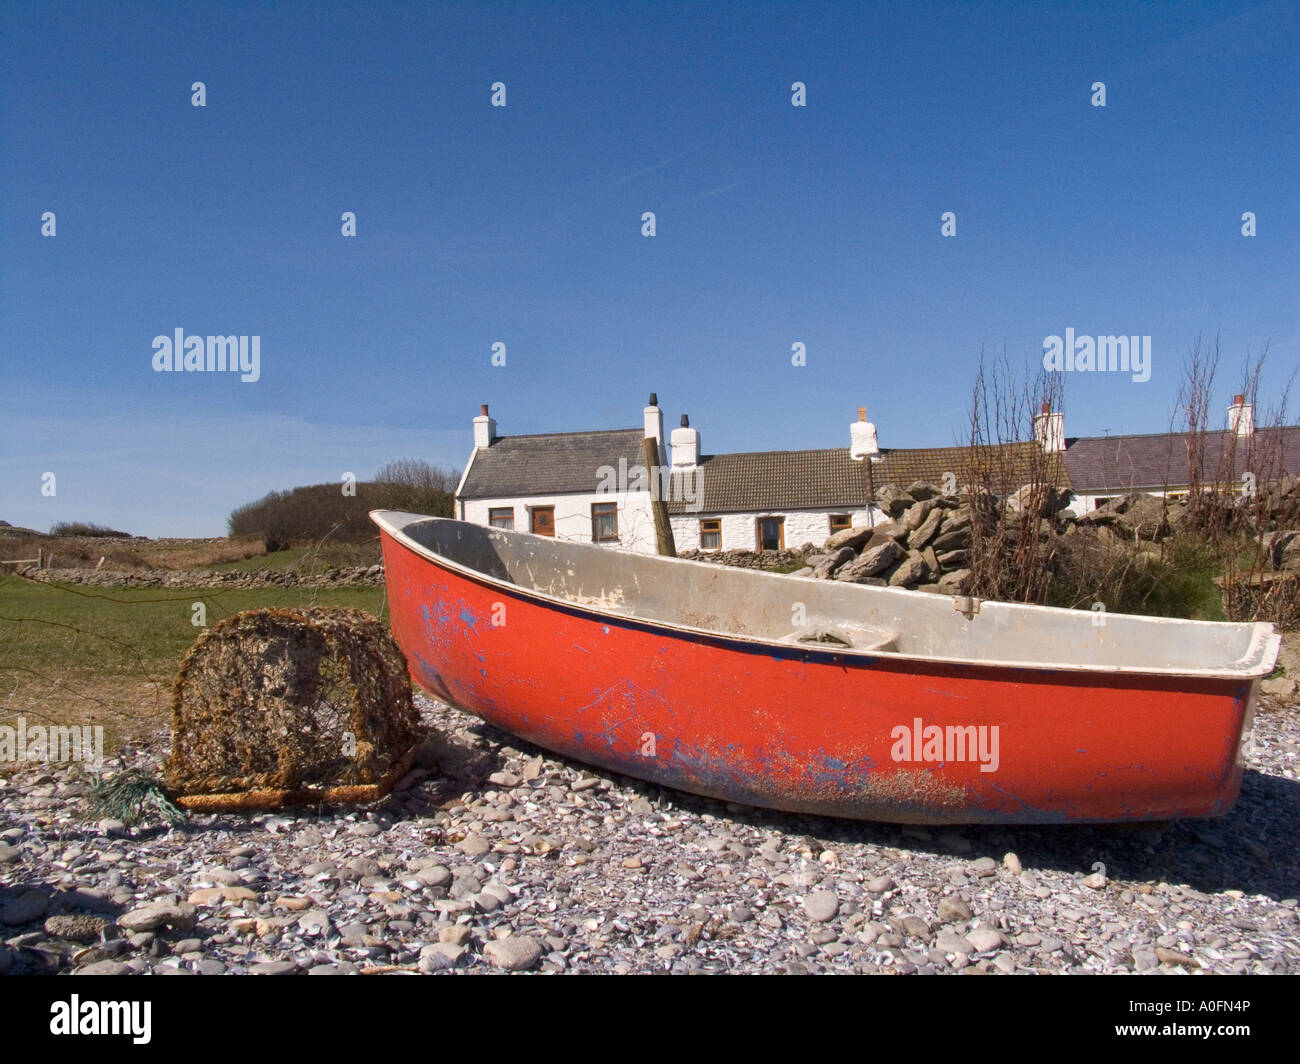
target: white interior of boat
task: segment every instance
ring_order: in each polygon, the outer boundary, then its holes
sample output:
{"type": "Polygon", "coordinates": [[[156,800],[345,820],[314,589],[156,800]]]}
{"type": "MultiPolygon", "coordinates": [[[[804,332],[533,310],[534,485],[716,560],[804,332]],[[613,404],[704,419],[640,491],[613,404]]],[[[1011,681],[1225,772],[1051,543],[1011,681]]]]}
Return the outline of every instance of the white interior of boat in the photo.
{"type": "Polygon", "coordinates": [[[638,553],[396,511],[374,511],[371,517],[397,540],[436,564],[600,614],[629,617],[683,631],[717,633],[762,642],[844,653],[1055,669],[1249,678],[1267,675],[1273,669],[1280,641],[1271,624],[1192,621],[1002,603],[937,594],[810,579],[638,553]]]}

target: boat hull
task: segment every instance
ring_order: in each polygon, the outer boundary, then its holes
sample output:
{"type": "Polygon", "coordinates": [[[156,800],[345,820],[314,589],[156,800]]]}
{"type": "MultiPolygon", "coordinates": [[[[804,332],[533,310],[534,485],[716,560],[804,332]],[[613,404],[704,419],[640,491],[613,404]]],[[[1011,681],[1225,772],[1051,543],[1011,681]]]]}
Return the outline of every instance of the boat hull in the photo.
{"type": "Polygon", "coordinates": [[[454,566],[383,531],[382,540],[392,630],[407,659],[412,680],[429,692],[541,747],[589,764],[695,794],[788,811],[902,823],[1063,823],[1128,821],[1223,815],[1238,796],[1243,768],[1242,739],[1251,722],[1257,679],[1113,673],[931,661],[849,653],[805,645],[775,646],[721,633],[695,632],[570,604],[454,566]]]}

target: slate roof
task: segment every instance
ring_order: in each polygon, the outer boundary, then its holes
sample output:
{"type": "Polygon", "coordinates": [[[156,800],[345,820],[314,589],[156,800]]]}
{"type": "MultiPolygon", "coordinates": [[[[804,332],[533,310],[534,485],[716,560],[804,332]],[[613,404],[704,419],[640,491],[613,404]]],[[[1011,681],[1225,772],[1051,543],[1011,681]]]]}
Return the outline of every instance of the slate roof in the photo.
{"type": "MultiPolygon", "coordinates": [[[[669,510],[673,513],[696,512],[714,513],[811,509],[848,509],[861,507],[866,499],[862,463],[851,459],[848,448],[816,450],[753,452],[701,456],[698,505],[686,501],[692,493],[690,484],[670,491],[669,510]]],[[[993,474],[995,484],[1005,480],[1006,490],[1014,490],[1030,480],[1031,463],[1042,456],[1039,443],[1027,442],[980,448],[973,463],[970,448],[883,449],[872,474],[875,488],[891,483],[902,489],[920,479],[942,488],[945,473],[952,472],[958,486],[969,482],[976,463],[993,474]]],[[[1069,489],[1069,478],[1057,455],[1049,457],[1049,472],[1058,486],[1069,489]]]]}
{"type": "Polygon", "coordinates": [[[876,484],[892,483],[903,489],[918,480],[942,487],[945,474],[952,473],[959,488],[968,482],[987,482],[1007,490],[1015,490],[1031,480],[1036,467],[1046,462],[1042,472],[1057,488],[1071,489],[1070,478],[1059,454],[1044,455],[1040,444],[1034,440],[973,448],[960,446],[922,449],[884,449],[874,477],[876,484]]]}
{"type": "MultiPolygon", "coordinates": [[[[1074,491],[1090,494],[1186,487],[1189,479],[1189,435],[1182,433],[1080,438],[1068,441],[1064,460],[1074,491]]],[[[1242,473],[1251,470],[1262,483],[1282,475],[1300,473],[1300,425],[1257,429],[1253,437],[1239,438],[1225,430],[1206,434],[1200,476],[1202,483],[1240,479],[1242,473]]]]}
{"type": "MultiPolygon", "coordinates": [[[[698,505],[685,501],[691,493],[678,488],[670,491],[669,512],[740,512],[809,509],[850,509],[862,506],[865,498],[862,463],[851,460],[848,447],[810,450],[750,452],[702,456],[698,485],[703,493],[698,505]]],[[[606,466],[617,469],[622,458],[628,469],[644,465],[642,448],[643,428],[496,437],[488,449],[477,450],[459,499],[526,497],[595,492],[600,483],[599,469],[606,466]]],[[[970,450],[960,447],[921,449],[883,449],[873,471],[876,488],[892,483],[901,488],[919,479],[942,487],[944,473],[953,472],[959,485],[969,480],[970,450]]],[[[1009,490],[1029,480],[1030,463],[1039,452],[1037,443],[1013,443],[979,450],[982,463],[1005,469],[1009,490]]],[[[1054,459],[1057,484],[1069,486],[1064,468],[1054,459]]]]}
{"type": "MultiPolygon", "coordinates": [[[[750,452],[701,456],[700,503],[686,503],[687,491],[670,491],[669,511],[717,513],[809,509],[838,510],[860,507],[864,500],[862,464],[851,459],[847,447],[809,450],[750,452]]],[[[629,469],[643,464],[642,428],[497,437],[489,448],[476,452],[459,499],[543,496],[597,491],[601,466],[617,469],[622,458],[629,469]]],[[[1048,474],[1058,487],[1092,495],[1187,486],[1188,436],[1176,433],[1066,439],[1065,454],[1049,456],[1048,474]]],[[[902,489],[918,479],[942,487],[945,473],[952,472],[959,486],[972,480],[971,473],[989,472],[1010,491],[1031,479],[1032,463],[1042,458],[1037,442],[1025,441],[981,448],[882,449],[873,477],[877,489],[891,482],[902,489]]],[[[1249,469],[1263,482],[1285,474],[1300,475],[1300,426],[1259,429],[1245,440],[1225,431],[1207,433],[1201,477],[1208,484],[1226,472],[1233,481],[1249,469]]]]}
{"type": "Polygon", "coordinates": [[[685,501],[692,493],[690,482],[680,490],[675,483],[671,490],[668,507],[671,513],[700,512],[719,513],[741,511],[835,508],[860,506],[864,499],[862,464],[850,460],[848,448],[815,450],[752,452],[701,456],[698,477],[694,484],[700,495],[697,505],[685,501]]]}
{"type": "Polygon", "coordinates": [[[496,437],[488,448],[476,451],[459,499],[471,499],[595,492],[600,485],[600,468],[606,465],[618,470],[620,457],[626,459],[628,467],[644,465],[642,446],[643,428],[496,437]]]}

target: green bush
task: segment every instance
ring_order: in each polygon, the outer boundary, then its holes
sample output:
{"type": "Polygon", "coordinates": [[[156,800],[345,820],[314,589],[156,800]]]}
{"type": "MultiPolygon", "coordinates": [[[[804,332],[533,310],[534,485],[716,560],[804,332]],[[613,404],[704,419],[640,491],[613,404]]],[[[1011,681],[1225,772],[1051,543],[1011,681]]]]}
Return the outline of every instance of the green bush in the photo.
{"type": "Polygon", "coordinates": [[[131,534],[119,531],[93,523],[81,522],[58,522],[51,527],[50,535],[55,536],[109,538],[131,539],[131,534]]]}

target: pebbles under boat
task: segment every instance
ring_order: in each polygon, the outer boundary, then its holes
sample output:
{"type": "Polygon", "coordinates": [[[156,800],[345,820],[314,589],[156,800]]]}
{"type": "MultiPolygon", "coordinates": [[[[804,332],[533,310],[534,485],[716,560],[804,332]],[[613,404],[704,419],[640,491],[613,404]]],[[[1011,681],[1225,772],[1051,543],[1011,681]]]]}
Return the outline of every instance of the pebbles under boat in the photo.
{"type": "Polygon", "coordinates": [[[381,534],[391,626],[417,685],[541,747],[599,767],[697,794],[789,811],[911,823],[1037,823],[1126,821],[1225,814],[1237,798],[1258,681],[1272,670],[1280,643],[1270,624],[1211,623],[1018,605],[786,576],[635,553],[401,512],[372,512],[381,534]]]}

